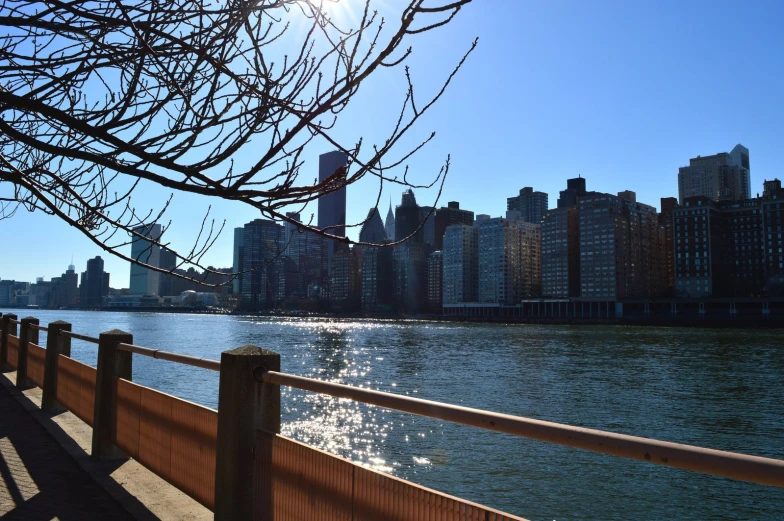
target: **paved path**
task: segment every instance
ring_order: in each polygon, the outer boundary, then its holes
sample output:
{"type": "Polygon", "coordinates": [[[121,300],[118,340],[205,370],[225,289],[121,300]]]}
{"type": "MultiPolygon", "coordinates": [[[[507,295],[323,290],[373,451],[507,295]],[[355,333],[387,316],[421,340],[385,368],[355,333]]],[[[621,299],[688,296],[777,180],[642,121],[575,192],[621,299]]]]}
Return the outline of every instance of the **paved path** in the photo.
{"type": "Polygon", "coordinates": [[[4,386],[0,384],[0,521],[34,521],[129,520],[133,519],[121,506],[93,481],[34,418],[16,400],[4,386]]]}

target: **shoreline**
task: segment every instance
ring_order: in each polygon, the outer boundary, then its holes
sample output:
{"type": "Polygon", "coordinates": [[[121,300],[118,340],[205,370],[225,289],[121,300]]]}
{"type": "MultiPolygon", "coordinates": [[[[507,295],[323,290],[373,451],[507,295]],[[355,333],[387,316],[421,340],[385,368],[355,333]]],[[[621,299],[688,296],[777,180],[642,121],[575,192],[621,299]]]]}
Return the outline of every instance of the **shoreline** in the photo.
{"type": "MultiPolygon", "coordinates": [[[[391,321],[406,320],[454,323],[477,324],[567,326],[623,326],[722,329],[736,329],[740,330],[757,329],[784,329],[784,317],[775,315],[766,319],[759,316],[751,316],[741,315],[731,319],[727,317],[671,317],[667,316],[612,318],[579,318],[509,317],[451,316],[432,314],[420,314],[412,315],[385,313],[374,314],[358,313],[294,312],[223,310],[176,307],[162,308],[158,307],[142,308],[99,308],[93,309],[71,308],[63,308],[62,311],[85,311],[209,315],[224,315],[273,318],[300,319],[315,318],[322,319],[387,320],[391,321]]],[[[59,311],[55,309],[39,308],[22,308],[15,306],[0,306],[0,313],[3,309],[28,310],[32,314],[39,310],[59,311]]]]}

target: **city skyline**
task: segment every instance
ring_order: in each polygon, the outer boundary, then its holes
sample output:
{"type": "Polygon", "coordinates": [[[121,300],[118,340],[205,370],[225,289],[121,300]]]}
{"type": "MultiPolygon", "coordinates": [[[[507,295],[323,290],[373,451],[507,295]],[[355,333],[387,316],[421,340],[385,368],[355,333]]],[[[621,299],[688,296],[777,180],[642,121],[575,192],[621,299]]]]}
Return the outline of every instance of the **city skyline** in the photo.
{"type": "MultiPolygon", "coordinates": [[[[756,195],[764,180],[783,176],[776,158],[784,133],[784,109],[779,99],[784,83],[775,51],[784,45],[784,36],[777,27],[784,5],[759,3],[740,9],[728,2],[692,2],[687,5],[669,1],[652,6],[609,1],[598,5],[521,2],[465,6],[465,13],[435,35],[421,35],[416,44],[429,52],[413,54],[410,64],[413,80],[424,90],[435,86],[476,35],[480,44],[439,102],[417,128],[412,140],[436,130],[437,138],[408,164],[417,181],[432,179],[450,153],[450,173],[437,207],[454,200],[477,214],[501,215],[500,205],[527,185],[556,200],[564,180],[581,175],[591,180],[591,190],[614,193],[625,189],[636,191],[642,201],[658,207],[659,198],[678,195],[677,172],[695,156],[727,152],[738,142],[753,152],[752,195],[756,195]],[[706,71],[732,70],[731,63],[743,63],[743,81],[705,82],[706,71]],[[715,38],[722,33],[751,35],[746,38],[715,38]]],[[[128,263],[112,256],[55,217],[21,211],[0,224],[0,233],[22,232],[34,238],[25,257],[0,252],[0,275],[22,280],[56,276],[68,265],[72,253],[77,266],[101,254],[116,286],[128,288],[128,263]]],[[[226,219],[227,227],[204,261],[214,266],[231,266],[232,229],[260,216],[235,202],[205,200],[197,196],[176,194],[163,224],[173,221],[165,236],[175,245],[187,248],[195,237],[194,225],[210,204],[218,225],[226,219]]],[[[405,80],[382,70],[376,82],[365,85],[346,115],[351,124],[335,132],[347,142],[364,135],[369,146],[390,117],[390,103],[405,93],[405,80]]],[[[371,179],[348,188],[346,222],[360,223],[378,196],[378,183],[371,179]]],[[[303,176],[317,178],[318,154],[331,150],[327,143],[315,142],[304,159],[303,176]]],[[[157,207],[169,197],[165,190],[151,189],[135,202],[141,208],[157,207]]],[[[398,201],[400,190],[386,182],[378,206],[383,218],[390,197],[398,201]]],[[[435,192],[423,191],[416,194],[421,205],[434,205],[435,192]]],[[[316,205],[300,210],[303,222],[316,222],[316,205]]],[[[356,239],[358,228],[349,228],[346,235],[356,239]]]]}
{"type": "MultiPolygon", "coordinates": [[[[128,280],[129,282],[123,286],[114,283],[113,287],[120,289],[124,288],[132,291],[131,282],[134,276],[148,278],[152,273],[153,279],[158,280],[158,273],[123,261],[125,265],[124,269],[116,274],[113,280],[128,280]],[[124,273],[131,273],[128,279],[124,279],[124,273]]],[[[238,234],[247,223],[237,223],[232,226],[227,225],[227,231],[223,231],[231,236],[233,241],[228,252],[222,252],[227,260],[225,265],[219,265],[214,267],[221,268],[230,268],[237,265],[237,253],[236,248],[237,244],[238,234]]],[[[530,192],[533,187],[533,193],[541,193],[534,187],[528,186],[515,190],[521,194],[512,195],[499,203],[498,207],[487,214],[464,209],[461,211],[473,214],[477,216],[488,215],[492,218],[503,217],[507,215],[509,205],[511,200],[515,200],[520,197],[524,190],[530,192]]],[[[640,198],[640,202],[656,210],[661,211],[661,201],[647,201],[645,195],[640,196],[640,194],[634,190],[626,188],[623,190],[611,190],[607,192],[603,192],[598,190],[591,190],[586,193],[613,194],[617,193],[620,196],[624,194],[632,194],[640,198]]],[[[59,276],[53,273],[58,273],[59,269],[57,264],[51,264],[49,268],[53,274],[37,274],[29,280],[7,276],[4,272],[0,271],[0,277],[4,280],[17,280],[21,282],[34,282],[38,279],[44,278],[44,280],[59,276]]],[[[148,247],[142,246],[143,240],[136,239],[133,242],[131,250],[132,255],[140,255],[143,250],[145,256],[160,258],[161,254],[160,249],[153,247],[151,252],[148,247]]],[[[459,210],[459,205],[467,206],[464,201],[448,201],[439,200],[438,208],[450,209],[455,204],[459,210]]],[[[153,222],[151,230],[145,231],[140,227],[140,233],[149,234],[153,236],[160,236],[163,228],[158,224],[153,222]]],[[[554,203],[548,205],[548,209],[551,210],[558,208],[561,203],[561,199],[557,197],[550,198],[546,192],[543,196],[554,203]]],[[[586,178],[579,176],[577,178],[567,179],[563,180],[564,184],[568,183],[568,189],[573,182],[580,181],[584,191],[586,178]]],[[[400,195],[405,202],[407,195],[412,192],[415,198],[417,193],[413,193],[410,188],[402,191],[400,195]]],[[[79,262],[79,258],[72,255],[69,261],[68,269],[79,262]]],[[[379,216],[383,210],[383,204],[379,203],[379,207],[372,207],[365,212],[372,212],[373,208],[377,208],[379,216]]],[[[275,221],[282,227],[289,229],[291,226],[281,221],[275,221]]],[[[361,228],[355,228],[356,232],[355,240],[360,240],[360,234],[361,228]]],[[[665,197],[665,199],[671,197],[677,200],[680,194],[677,191],[670,196],[665,197]]],[[[726,155],[726,152],[718,152],[707,157],[713,157],[726,155]]],[[[775,177],[761,181],[760,186],[767,182],[772,181],[779,178],[775,177]]],[[[240,280],[236,278],[232,285],[239,289],[240,280]]],[[[562,198],[569,191],[559,190],[555,194],[560,194],[562,198]]],[[[750,186],[752,198],[759,190],[755,192],[753,184],[750,186]]],[[[296,213],[290,213],[290,216],[295,216],[298,221],[301,217],[296,213]]],[[[351,202],[351,198],[347,198],[345,203],[348,207],[351,202]]],[[[697,155],[689,161],[706,157],[697,155]]],[[[737,145],[745,150],[747,155],[749,150],[741,145],[737,145]]],[[[400,205],[394,204],[390,207],[393,209],[400,205]]],[[[130,291],[131,294],[142,294],[138,292],[130,291]]],[[[675,175],[676,179],[681,176],[677,172],[675,175]]],[[[435,212],[432,220],[435,222],[435,212]]],[[[682,167],[678,170],[682,170],[686,167],[682,167]]],[[[107,273],[112,273],[107,269],[107,273]]],[[[364,217],[367,218],[370,213],[364,217]]],[[[84,260],[85,263],[89,258],[84,260]]],[[[524,216],[522,220],[526,220],[524,216]]],[[[153,285],[157,286],[157,282],[153,285]]],[[[152,262],[149,258],[148,261],[152,262]]]]}

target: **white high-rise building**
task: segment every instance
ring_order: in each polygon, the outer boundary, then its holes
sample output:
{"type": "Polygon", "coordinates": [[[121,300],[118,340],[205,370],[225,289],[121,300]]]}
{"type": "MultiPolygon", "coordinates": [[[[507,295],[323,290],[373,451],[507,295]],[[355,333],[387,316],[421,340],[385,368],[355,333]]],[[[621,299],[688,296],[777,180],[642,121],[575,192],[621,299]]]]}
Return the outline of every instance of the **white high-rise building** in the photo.
{"type": "MultiPolygon", "coordinates": [[[[133,295],[157,295],[159,290],[160,273],[142,266],[131,264],[130,273],[130,284],[129,293],[133,295]]],[[[151,266],[160,267],[160,246],[134,235],[131,250],[131,257],[151,266]]],[[[155,241],[159,241],[164,229],[158,223],[136,227],[134,231],[155,241]]]]}
{"type": "Polygon", "coordinates": [[[690,159],[689,166],[681,167],[678,174],[679,202],[683,206],[686,197],[705,196],[715,201],[726,200],[738,201],[751,198],[749,150],[745,146],[739,144],[729,153],[724,152],[709,156],[700,156],[690,159]]]}

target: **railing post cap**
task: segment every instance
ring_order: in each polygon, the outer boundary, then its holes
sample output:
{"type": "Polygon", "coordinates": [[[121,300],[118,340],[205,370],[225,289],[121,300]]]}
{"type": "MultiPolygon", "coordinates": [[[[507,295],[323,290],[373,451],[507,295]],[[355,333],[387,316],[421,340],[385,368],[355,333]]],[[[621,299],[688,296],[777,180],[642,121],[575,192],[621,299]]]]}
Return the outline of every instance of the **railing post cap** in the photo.
{"type": "Polygon", "coordinates": [[[29,316],[21,319],[22,322],[38,322],[39,319],[35,317],[31,316],[29,316]]]}
{"type": "Polygon", "coordinates": [[[71,326],[71,323],[60,320],[56,320],[58,321],[50,322],[49,324],[50,328],[52,326],[71,326]]]}
{"type": "Polygon", "coordinates": [[[17,315],[13,313],[8,313],[2,316],[3,319],[11,320],[15,320],[17,319],[17,315]]]}
{"type": "Polygon", "coordinates": [[[253,345],[246,345],[235,349],[227,351],[222,352],[222,357],[225,356],[279,356],[279,354],[275,352],[253,345]]]}
{"type": "Polygon", "coordinates": [[[100,333],[100,337],[104,337],[107,336],[111,337],[116,336],[130,336],[131,334],[127,332],[121,330],[115,329],[112,330],[100,333]]]}

